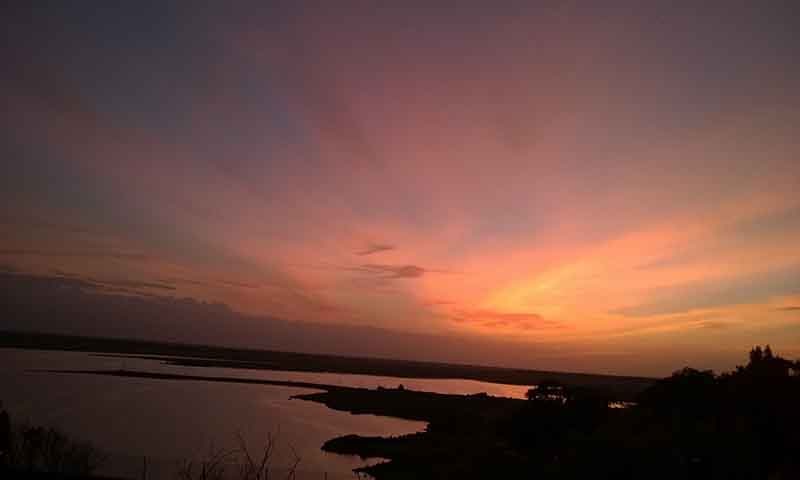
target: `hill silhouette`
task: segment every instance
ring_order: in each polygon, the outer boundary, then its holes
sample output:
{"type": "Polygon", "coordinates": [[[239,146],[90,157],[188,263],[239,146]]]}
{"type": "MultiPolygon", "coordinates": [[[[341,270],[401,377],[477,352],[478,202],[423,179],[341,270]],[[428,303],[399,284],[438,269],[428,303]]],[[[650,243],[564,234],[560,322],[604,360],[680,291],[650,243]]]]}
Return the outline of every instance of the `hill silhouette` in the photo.
{"type": "Polygon", "coordinates": [[[332,452],[388,458],[392,461],[360,469],[380,479],[413,478],[461,478],[624,479],[800,479],[800,451],[796,440],[800,421],[800,362],[784,359],[758,346],[751,351],[749,362],[732,372],[720,374],[685,367],[641,392],[635,404],[620,404],[610,392],[589,388],[571,388],[551,379],[530,392],[528,401],[506,401],[483,396],[466,396],[456,400],[436,399],[442,405],[408,391],[378,392],[391,407],[371,408],[350,397],[354,392],[325,392],[302,396],[335,408],[358,413],[374,413],[429,420],[427,432],[392,438],[345,436],[327,442],[323,448],[332,452]]]}

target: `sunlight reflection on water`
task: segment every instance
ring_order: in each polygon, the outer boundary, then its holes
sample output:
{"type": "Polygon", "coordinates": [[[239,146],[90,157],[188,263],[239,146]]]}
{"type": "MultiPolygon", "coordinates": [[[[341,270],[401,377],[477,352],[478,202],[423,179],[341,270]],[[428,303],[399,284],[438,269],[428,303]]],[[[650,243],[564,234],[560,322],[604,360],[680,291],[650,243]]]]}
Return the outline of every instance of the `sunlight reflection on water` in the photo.
{"type": "MultiPolygon", "coordinates": [[[[109,460],[100,473],[140,479],[144,455],[148,458],[148,478],[173,478],[180,460],[205,454],[211,445],[221,448],[235,448],[237,433],[241,435],[253,449],[259,449],[270,432],[278,436],[278,445],[273,464],[277,467],[289,465],[292,459],[291,447],[301,456],[298,479],[321,478],[326,471],[330,480],[354,478],[351,469],[366,463],[358,458],[325,453],[320,450],[322,443],[331,438],[349,433],[386,436],[417,432],[425,429],[425,423],[371,415],[354,415],[329,409],[323,405],[289,398],[309,390],[273,386],[218,383],[195,381],[167,381],[86,375],[58,374],[33,371],[49,369],[116,369],[120,368],[188,374],[186,368],[164,365],[152,360],[110,358],[75,352],[32,351],[0,349],[0,399],[16,421],[58,427],[76,438],[90,441],[108,453],[109,460]]],[[[193,373],[238,376],[242,373],[225,370],[190,368],[193,373]]]]}
{"type": "Polygon", "coordinates": [[[457,379],[440,379],[406,378],[371,375],[316,372],[306,372],[275,370],[242,369],[222,367],[203,367],[185,366],[164,364],[159,362],[159,371],[166,373],[172,373],[190,375],[198,375],[225,376],[239,378],[249,378],[296,381],[366,388],[395,388],[401,384],[407,389],[421,391],[450,394],[470,394],[485,393],[492,396],[524,399],[529,386],[491,383],[473,380],[457,379]]]}

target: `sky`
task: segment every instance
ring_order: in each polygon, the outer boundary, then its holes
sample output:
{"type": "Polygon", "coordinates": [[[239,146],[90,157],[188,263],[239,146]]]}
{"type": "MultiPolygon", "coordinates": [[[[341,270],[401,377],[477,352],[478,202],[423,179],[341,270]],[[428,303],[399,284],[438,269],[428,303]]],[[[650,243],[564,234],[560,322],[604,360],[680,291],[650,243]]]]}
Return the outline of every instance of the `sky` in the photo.
{"type": "MultiPolygon", "coordinates": [[[[234,312],[316,325],[373,329],[374,335],[398,333],[448,339],[448,360],[615,373],[664,374],[685,365],[728,370],[754,345],[768,343],[785,356],[800,357],[800,109],[797,22],[788,2],[561,2],[463,0],[458,2],[164,2],[21,2],[3,7],[0,85],[0,265],[4,271],[120,286],[107,294],[174,297],[226,305],[234,312]],[[472,348],[450,346],[460,338],[468,345],[502,345],[527,354],[496,362],[472,348]]],[[[409,343],[404,356],[424,360],[437,355],[409,343]]],[[[237,330],[237,323],[228,321],[218,340],[237,330]]],[[[59,331],[67,320],[52,316],[52,328],[59,331]]]]}

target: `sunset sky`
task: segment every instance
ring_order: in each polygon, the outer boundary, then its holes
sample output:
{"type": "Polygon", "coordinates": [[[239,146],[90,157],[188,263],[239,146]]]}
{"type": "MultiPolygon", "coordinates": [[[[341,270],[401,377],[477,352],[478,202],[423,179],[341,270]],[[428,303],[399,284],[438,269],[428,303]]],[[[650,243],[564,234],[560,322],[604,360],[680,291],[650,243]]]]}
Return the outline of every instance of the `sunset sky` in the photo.
{"type": "MultiPolygon", "coordinates": [[[[522,367],[651,374],[690,364],[729,369],[754,344],[767,343],[788,356],[800,356],[800,41],[792,2],[560,2],[463,0],[459,2],[213,2],[211,7],[194,2],[35,2],[39,7],[3,7],[0,88],[0,265],[5,271],[97,280],[126,288],[124,293],[182,297],[227,304],[236,311],[304,322],[366,326],[445,337],[478,339],[557,354],[563,361],[533,357],[522,367]]],[[[464,351],[453,354],[453,361],[486,362],[464,351]]],[[[427,358],[409,344],[409,356],[427,358]]]]}

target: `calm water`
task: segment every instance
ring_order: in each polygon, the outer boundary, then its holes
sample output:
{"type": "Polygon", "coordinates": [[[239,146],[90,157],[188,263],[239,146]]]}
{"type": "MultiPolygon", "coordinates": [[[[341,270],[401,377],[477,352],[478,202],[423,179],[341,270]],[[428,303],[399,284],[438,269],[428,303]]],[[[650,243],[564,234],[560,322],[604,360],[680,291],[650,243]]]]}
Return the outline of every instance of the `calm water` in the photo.
{"type": "MultiPolygon", "coordinates": [[[[280,380],[300,381],[324,384],[368,388],[386,387],[393,388],[401,384],[406,388],[413,390],[453,394],[465,394],[486,393],[493,396],[524,399],[529,386],[511,385],[459,379],[434,379],[404,378],[369,375],[271,370],[240,369],[216,367],[199,367],[171,365],[159,361],[147,360],[146,370],[189,375],[204,375],[280,380]]],[[[130,357],[105,357],[106,364],[111,368],[134,369],[130,357]]]]}
{"type": "Polygon", "coordinates": [[[122,368],[175,373],[289,380],[367,387],[404,385],[408,388],[447,393],[471,393],[486,392],[492,395],[521,397],[526,387],[461,380],[403,379],[379,376],[174,366],[151,360],[111,358],[83,353],[0,349],[0,398],[15,420],[28,420],[32,423],[59,427],[73,436],[102,447],[109,457],[101,473],[133,477],[140,476],[143,455],[147,457],[151,478],[171,478],[182,459],[196,458],[213,447],[234,447],[239,433],[255,451],[270,432],[277,437],[278,447],[273,464],[277,469],[291,463],[290,445],[301,458],[298,477],[302,479],[336,479],[353,478],[352,468],[366,463],[359,458],[324,453],[319,448],[327,439],[350,433],[365,435],[397,435],[424,430],[425,423],[370,415],[355,415],[335,411],[316,403],[289,399],[292,395],[309,391],[295,388],[188,381],[169,381],[86,375],[53,374],[30,371],[38,369],[111,369],[122,368]]]}

